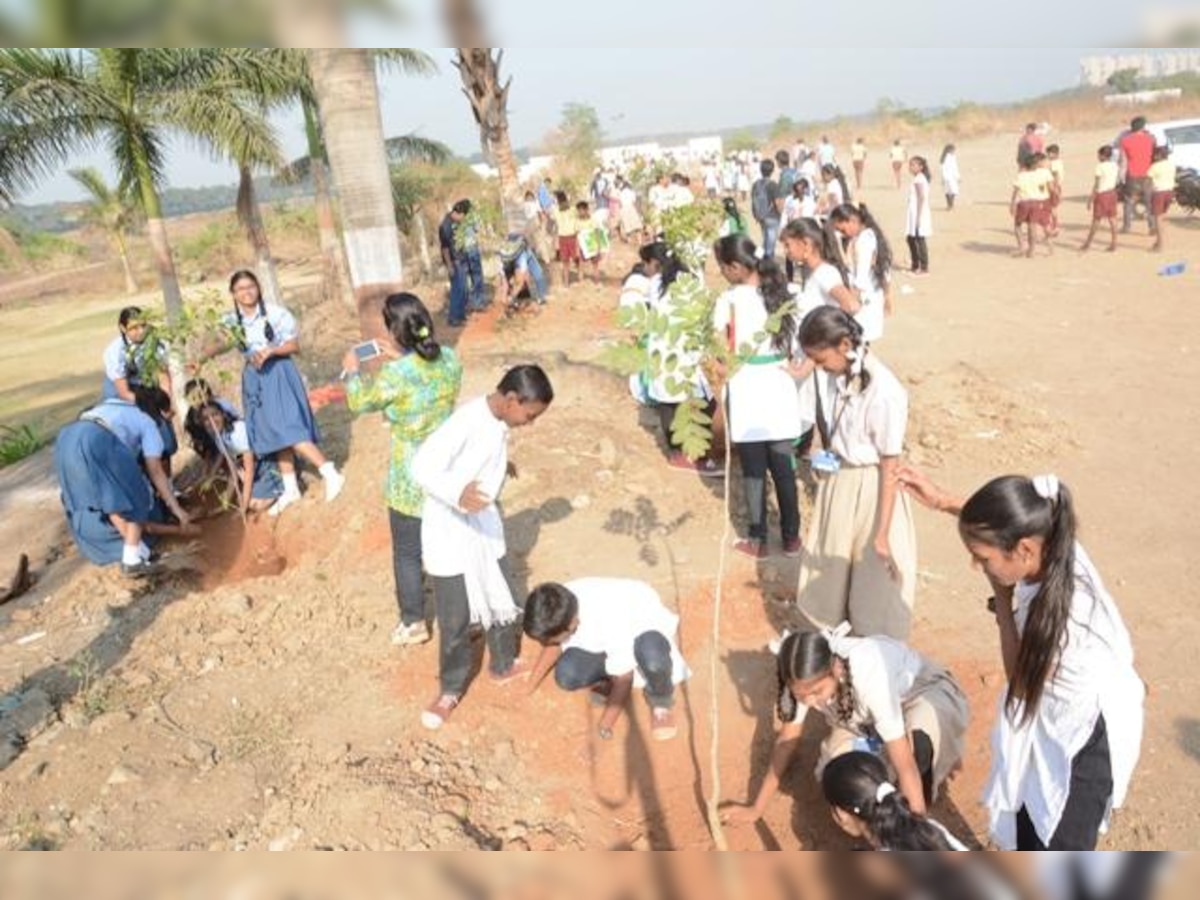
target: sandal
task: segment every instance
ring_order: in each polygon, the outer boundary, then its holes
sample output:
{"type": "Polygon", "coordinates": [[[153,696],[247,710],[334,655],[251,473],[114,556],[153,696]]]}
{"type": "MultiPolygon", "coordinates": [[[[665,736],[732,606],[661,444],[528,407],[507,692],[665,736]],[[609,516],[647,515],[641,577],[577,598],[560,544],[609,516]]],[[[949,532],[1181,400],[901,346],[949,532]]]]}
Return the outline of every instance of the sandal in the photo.
{"type": "Polygon", "coordinates": [[[421,725],[430,730],[436,730],[442,727],[460,702],[460,696],[453,694],[441,694],[436,701],[424,710],[421,715],[421,725]]]}

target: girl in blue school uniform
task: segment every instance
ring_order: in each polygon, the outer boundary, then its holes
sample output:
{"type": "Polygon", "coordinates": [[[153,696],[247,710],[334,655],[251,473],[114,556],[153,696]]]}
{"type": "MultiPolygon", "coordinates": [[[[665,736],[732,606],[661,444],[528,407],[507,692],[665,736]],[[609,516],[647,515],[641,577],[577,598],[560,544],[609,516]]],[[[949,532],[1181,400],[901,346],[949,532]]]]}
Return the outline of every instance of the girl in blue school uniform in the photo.
{"type": "Polygon", "coordinates": [[[154,572],[150,549],[144,538],[147,533],[179,530],[189,534],[190,519],[176,498],[162,464],[163,444],[155,413],[162,403],[161,391],[140,386],[134,389],[138,405],[121,399],[106,399],[60,431],[55,443],[54,460],[69,529],[81,553],[98,566],[120,562],[124,574],[137,578],[154,572]],[[156,526],[155,494],[179,522],[180,529],[156,526]]]}
{"type": "MultiPolygon", "coordinates": [[[[172,386],[164,345],[158,343],[154,351],[155,359],[148,362],[146,340],[151,332],[142,309],[136,306],[122,308],[118,317],[119,335],[110,342],[102,355],[105,375],[102,390],[102,399],[119,399],[135,404],[134,388],[143,385],[160,387],[170,398],[172,386]]],[[[156,419],[164,445],[162,461],[169,477],[171,471],[170,459],[179,449],[170,413],[156,419]]]]}
{"type": "Polygon", "coordinates": [[[285,307],[265,304],[257,277],[249,270],[240,270],[229,281],[235,309],[225,316],[225,323],[238,329],[239,344],[246,361],[242,379],[242,402],[250,448],[256,458],[276,457],[284,490],[267,514],[276,516],[301,498],[296,472],[296,454],[313,465],[324,480],[326,501],[333,501],[344,487],[344,477],[319,449],[320,436],[301,376],[292,358],[300,349],[297,322],[285,307]]]}

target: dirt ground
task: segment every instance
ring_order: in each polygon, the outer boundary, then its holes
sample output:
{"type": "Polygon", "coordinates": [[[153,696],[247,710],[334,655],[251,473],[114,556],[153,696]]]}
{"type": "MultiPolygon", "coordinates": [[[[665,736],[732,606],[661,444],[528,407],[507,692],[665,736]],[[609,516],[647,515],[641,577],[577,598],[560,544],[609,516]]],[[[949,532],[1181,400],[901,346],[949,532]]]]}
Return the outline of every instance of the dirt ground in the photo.
{"type": "MultiPolygon", "coordinates": [[[[605,345],[622,338],[612,322],[617,280],[631,261],[623,247],[608,264],[609,284],[560,290],[542,316],[510,322],[474,321],[456,341],[467,370],[464,399],[486,391],[507,365],[528,359],[544,363],[559,394],[549,413],[532,428],[514,433],[511,454],[521,473],[504,495],[510,547],[524,585],[591,574],[643,577],[682,613],[682,646],[696,673],[680,702],[681,734],[669,744],[651,742],[645,706],[638,700],[610,743],[593,738],[596,710],[547,684],[533,698],[479,680],[441,733],[422,732],[417,714],[436,692],[436,645],[398,651],[387,640],[396,617],[382,489],[388,437],[377,416],[354,421],[335,404],[318,415],[350,477],[346,492],[330,507],[312,497],[277,522],[212,521],[203,542],[173,549],[175,574],[157,587],[139,587],[84,564],[64,537],[45,455],[0,473],[4,565],[20,551],[30,553],[39,582],[29,595],[0,609],[0,846],[84,848],[709,848],[703,801],[709,788],[711,622],[724,517],[720,487],[664,467],[651,415],[634,407],[622,382],[597,363],[605,345]]],[[[1079,255],[1094,149],[1109,134],[1054,134],[1064,147],[1069,191],[1053,256],[1015,260],[1007,204],[1016,136],[960,144],[963,195],[954,213],[936,212],[929,278],[899,277],[898,309],[876,350],[912,391],[907,456],[964,493],[997,474],[1056,472],[1076,493],[1084,542],[1124,612],[1150,692],[1142,757],[1129,799],[1103,846],[1122,849],[1190,848],[1200,842],[1200,676],[1185,661],[1195,644],[1195,565],[1185,554],[1200,490],[1188,473],[1200,432],[1198,405],[1186,399],[1200,378],[1195,271],[1169,279],[1155,274],[1164,263],[1197,259],[1200,222],[1173,215],[1166,254],[1152,255],[1142,222],[1114,254],[1079,255]]],[[[920,585],[913,643],[954,670],[970,697],[973,715],[965,769],[933,813],[961,835],[983,840],[985,818],[977,801],[989,758],[987,737],[1003,678],[983,579],[971,571],[950,519],[919,512],[920,585]]],[[[764,647],[794,596],[797,564],[777,559],[728,564],[717,662],[721,797],[741,801],[758,785],[772,740],[773,661],[764,647]]],[[[727,832],[735,849],[848,847],[832,827],[811,775],[821,734],[814,726],[780,796],[760,826],[727,832]]],[[[881,148],[868,162],[867,201],[903,259],[903,193],[892,188],[881,148]]],[[[336,367],[336,322],[309,315],[304,324],[313,378],[336,367]]],[[[80,386],[90,373],[99,388],[99,346],[69,357],[80,386]]],[[[25,389],[20,370],[7,368],[0,398],[25,389]]],[[[298,263],[284,271],[289,282],[312,278],[298,263]]],[[[108,310],[122,300],[83,298],[108,310]]],[[[940,147],[911,147],[935,160],[940,147]]]]}

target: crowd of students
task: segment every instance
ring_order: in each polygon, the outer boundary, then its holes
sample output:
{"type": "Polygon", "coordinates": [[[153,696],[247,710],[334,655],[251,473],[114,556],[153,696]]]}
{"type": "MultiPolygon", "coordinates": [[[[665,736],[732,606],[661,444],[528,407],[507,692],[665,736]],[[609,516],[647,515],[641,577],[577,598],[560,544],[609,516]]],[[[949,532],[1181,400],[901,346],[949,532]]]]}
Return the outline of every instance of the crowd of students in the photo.
{"type": "MultiPolygon", "coordinates": [[[[726,810],[727,823],[755,821],[764,814],[798,748],[806,711],[813,709],[831,725],[816,771],[840,827],[880,849],[958,849],[962,842],[926,814],[946,779],[960,766],[969,712],[965,695],[949,670],[908,648],[917,593],[916,505],[955,514],[964,545],[991,588],[986,612],[993,617],[1008,684],[1000,699],[985,797],[993,841],[1009,849],[1093,849],[1112,809],[1122,805],[1140,749],[1144,688],[1134,669],[1132,646],[1119,612],[1085,551],[1076,542],[1074,498],[1053,476],[997,478],[965,500],[955,498],[903,463],[909,397],[871,345],[883,335],[893,261],[886,237],[865,207],[846,201],[823,216],[793,218],[782,230],[782,244],[800,279],[794,285],[772,255],[735,228],[715,242],[711,255],[728,287],[715,301],[712,328],[738,363],[720,386],[698,373],[686,391],[722,408],[744,485],[746,531],[732,549],[759,561],[774,553],[801,557],[795,614],[802,631],[777,641],[779,732],[769,768],[754,800],[726,810]],[[798,457],[817,481],[812,520],[802,534],[796,481],[798,457]],[[781,529],[775,552],[767,531],[767,474],[773,484],[781,529]]],[[[683,268],[663,244],[649,244],[622,288],[621,305],[644,304],[673,321],[672,281],[683,268]]],[[[913,241],[927,236],[928,174],[924,161],[915,157],[908,239],[916,262],[923,252],[913,241]]],[[[647,345],[648,382],[672,349],[647,345]]],[[[670,447],[672,409],[682,396],[663,397],[665,436],[670,447]]],[[[714,460],[692,462],[702,475],[719,474],[714,460]]]]}
{"type": "MultiPolygon", "coordinates": [[[[735,196],[726,200],[731,219],[711,254],[727,288],[716,301],[710,327],[736,361],[734,369],[682,380],[649,361],[683,353],[668,330],[649,335],[639,399],[659,409],[670,466],[717,479],[725,474],[716,458],[689,459],[673,435],[680,403],[697,398],[711,417],[721,406],[743,480],[746,530],[732,549],[757,561],[770,556],[767,477],[771,479],[780,521],[779,554],[801,558],[794,614],[801,629],[776,640],[778,732],[768,769],[753,801],[725,811],[727,823],[755,821],[765,813],[794,757],[810,709],[832,728],[818,759],[817,776],[839,827],[879,849],[962,849],[961,840],[927,814],[949,777],[960,767],[970,709],[952,672],[908,646],[917,596],[916,506],[953,515],[965,548],[991,593],[979,611],[993,618],[1007,683],[1000,695],[984,802],[995,844],[1016,849],[1091,849],[1125,795],[1140,751],[1144,692],[1120,612],[1076,535],[1075,498],[1054,476],[996,478],[963,500],[903,463],[910,397],[876,352],[890,306],[894,259],[886,236],[865,205],[853,201],[830,144],[817,197],[786,151],[759,164],[760,179],[748,191],[765,242],[761,250],[740,225],[735,196]],[[802,530],[797,476],[803,466],[816,482],[812,521],[802,530]],[[764,245],[778,236],[787,267],[764,245]]],[[[386,488],[398,613],[392,644],[409,647],[432,640],[422,586],[423,574],[434,582],[440,685],[420,719],[428,729],[442,728],[461,704],[471,681],[472,630],[485,634],[491,682],[503,686],[524,678],[531,694],[550,673],[563,690],[587,690],[601,706],[598,737],[608,740],[633,688],[643,689],[656,740],[675,736],[675,690],[690,674],[678,645],[679,619],[648,584],[626,579],[580,577],[538,585],[524,598],[515,588],[499,502],[506,482],[519,473],[508,455],[508,434],[547,413],[555,394],[547,374],[534,364],[513,367],[488,394],[459,405],[464,365],[438,338],[433,317],[420,299],[405,292],[385,300],[383,359],[365,364],[352,349],[343,361],[348,406],[355,414],[380,413],[392,429],[386,488]],[[522,634],[542,649],[531,664],[519,652],[522,634]]],[[[195,530],[171,483],[170,377],[163,349],[149,338],[144,315],[133,306],[120,312],[117,337],[104,353],[104,399],[59,434],[55,456],[68,523],[82,553],[137,577],[155,571],[153,537],[195,530]]],[[[234,274],[226,329],[244,358],[240,409],[199,379],[189,382],[186,432],[205,466],[227,471],[240,506],[279,515],[300,498],[297,456],[320,472],[328,501],[337,498],[345,479],[319,449],[320,435],[293,357],[300,349],[296,320],[283,306],[265,303],[253,272],[234,274]]],[[[621,293],[621,306],[646,306],[673,322],[676,281],[689,271],[661,239],[643,243],[621,293]]],[[[913,156],[907,234],[913,272],[928,271],[930,174],[926,160],[913,156]]],[[[579,224],[595,222],[585,201],[572,205],[561,193],[538,210],[555,232],[563,276],[578,258],[579,224]]],[[[462,309],[472,266],[457,256],[471,247],[456,230],[471,212],[466,202],[454,207],[442,248],[452,272],[450,324],[462,309]]],[[[690,187],[668,178],[650,204],[669,209],[690,187]]],[[[941,159],[950,207],[958,183],[950,146],[941,159]]],[[[1023,203],[1014,190],[1019,226],[1042,223],[1023,203]]],[[[1040,149],[1028,153],[1021,183],[1031,187],[1040,149]]],[[[866,152],[855,147],[855,184],[861,186],[866,152]]]]}
{"type": "MultiPolygon", "coordinates": [[[[1079,250],[1085,252],[1090,249],[1098,231],[1106,227],[1109,237],[1107,252],[1116,252],[1118,245],[1118,212],[1122,219],[1120,233],[1130,233],[1137,208],[1140,204],[1153,242],[1150,249],[1159,253],[1164,247],[1165,216],[1173,203],[1178,167],[1170,160],[1170,147],[1158,145],[1144,117],[1138,116],[1114,143],[1102,145],[1096,152],[1097,161],[1087,200],[1090,222],[1088,233],[1079,250]]],[[[1048,252],[1054,252],[1051,240],[1059,234],[1059,210],[1066,185],[1065,168],[1058,144],[1045,145],[1038,125],[1030,122],[1018,146],[1017,160],[1019,171],[1013,184],[1010,206],[1019,254],[1034,256],[1037,229],[1048,252]]]]}

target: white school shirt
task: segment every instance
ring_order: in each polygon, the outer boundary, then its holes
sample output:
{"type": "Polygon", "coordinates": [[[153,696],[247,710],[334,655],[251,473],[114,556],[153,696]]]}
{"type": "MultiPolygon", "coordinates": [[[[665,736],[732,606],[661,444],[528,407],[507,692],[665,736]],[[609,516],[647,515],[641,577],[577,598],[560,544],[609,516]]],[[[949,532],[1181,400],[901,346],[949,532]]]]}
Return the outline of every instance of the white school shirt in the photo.
{"type": "Polygon", "coordinates": [[[651,186],[648,192],[648,202],[652,210],[661,213],[671,207],[671,186],[664,186],[657,184],[651,186]]]}
{"type": "Polygon", "coordinates": [[[876,341],[883,336],[885,315],[885,290],[875,277],[873,266],[878,249],[878,237],[873,229],[863,228],[854,240],[849,260],[852,287],[859,291],[859,296],[862,306],[854,317],[863,328],[865,340],[869,343],[876,341]]]}
{"type": "Polygon", "coordinates": [[[648,305],[650,301],[649,292],[651,281],[646,275],[634,273],[627,277],[623,284],[619,300],[619,308],[623,309],[630,308],[635,308],[648,305]]]}
{"type": "Polygon", "coordinates": [[[421,530],[423,562],[427,573],[437,577],[463,576],[465,569],[464,546],[476,539],[472,532],[483,535],[490,556],[497,561],[507,554],[501,513],[495,501],[499,498],[507,475],[509,427],[493,415],[485,395],[460,407],[422,443],[413,458],[411,468],[413,478],[425,492],[421,530]],[[458,507],[462,492],[472,482],[477,482],[480,491],[494,501],[478,514],[467,514],[458,507]]]}
{"type": "Polygon", "coordinates": [[[855,466],[879,465],[881,457],[899,457],[903,451],[908,411],[908,393],[893,373],[874,354],[868,354],[864,363],[865,371],[870,374],[870,382],[864,391],[860,389],[858,377],[849,383],[844,375],[832,379],[832,397],[827,391],[831,381],[823,380],[820,384],[822,406],[831,438],[831,448],[846,465],[855,466]]]}
{"type": "Polygon", "coordinates": [[[164,450],[163,439],[155,421],[134,404],[120,399],[109,399],[86,411],[80,416],[81,420],[97,422],[105,427],[136,455],[140,454],[147,458],[162,458],[164,450]]]}
{"type": "Polygon", "coordinates": [[[811,311],[825,305],[840,306],[832,294],[833,290],[844,285],[841,274],[837,268],[831,264],[823,262],[806,277],[797,300],[796,326],[797,330],[796,346],[799,347],[799,328],[805,316],[811,311]]]}
{"type": "MultiPolygon", "coordinates": [[[[992,735],[992,769],[982,797],[989,812],[991,832],[1000,849],[1016,849],[1016,815],[1024,805],[1042,842],[1048,845],[1061,820],[1069,792],[1072,760],[1091,736],[1101,714],[1105,719],[1114,789],[1108,811],[1122,806],[1139,755],[1144,721],[1145,686],[1135,671],[1132,642],[1114,601],[1082,546],[1075,544],[1075,587],[1063,645],[1033,719],[1027,725],[1006,715],[1004,694],[1000,699],[1000,710],[992,735]]],[[[1017,630],[1022,633],[1040,585],[1020,581],[1015,590],[1017,630]]]]}
{"type": "Polygon", "coordinates": [[[841,205],[845,202],[845,195],[840,182],[836,177],[825,184],[825,193],[827,200],[828,209],[832,210],[841,205]]]}
{"type": "MultiPolygon", "coordinates": [[[[852,682],[856,709],[849,725],[838,721],[832,706],[825,708],[814,708],[833,725],[839,725],[861,734],[871,729],[884,743],[902,738],[907,734],[903,706],[909,700],[923,670],[933,666],[918,653],[899,641],[883,636],[841,638],[838,655],[847,661],[852,682]]],[[[792,724],[802,723],[809,708],[797,701],[792,724]]]]}
{"type": "MultiPolygon", "coordinates": [[[[266,313],[265,317],[256,309],[250,314],[243,313],[241,323],[244,329],[246,350],[246,355],[271,347],[277,347],[298,337],[298,326],[292,313],[284,307],[272,304],[265,304],[266,313]],[[274,341],[268,341],[266,335],[266,325],[269,321],[274,334],[274,341]]],[[[238,317],[236,311],[224,314],[223,321],[233,328],[238,325],[238,317]]]]}
{"type": "Polygon", "coordinates": [[[913,178],[910,188],[906,213],[906,236],[932,237],[933,233],[932,216],[930,198],[930,183],[923,173],[919,173],[913,178]],[[924,190],[924,203],[921,203],[917,193],[919,184],[924,190]]]}
{"type": "Polygon", "coordinates": [[[950,153],[941,164],[941,170],[945,193],[950,194],[957,195],[959,191],[960,176],[960,172],[956,154],[950,153]]]}
{"type": "Polygon", "coordinates": [[[724,341],[732,324],[737,354],[751,356],[751,361],[743,364],[728,381],[730,436],[735,443],[788,440],[799,437],[802,432],[800,403],[795,381],[787,370],[787,358],[775,348],[772,337],[766,330],[769,317],[758,286],[738,285],[728,289],[716,302],[713,317],[714,328],[724,341]]]}
{"type": "MultiPolygon", "coordinates": [[[[144,366],[144,358],[146,349],[144,344],[128,344],[119,336],[108,344],[103,354],[103,361],[106,378],[115,384],[118,379],[124,379],[128,377],[128,364],[131,358],[140,369],[144,366]]],[[[160,344],[157,351],[158,361],[163,362],[166,358],[166,348],[160,344]]]]}
{"type": "Polygon", "coordinates": [[[634,653],[634,643],[639,636],[652,631],[660,633],[669,642],[673,668],[672,677],[674,685],[683,682],[690,674],[677,646],[678,616],[663,604],[659,594],[648,584],[633,579],[590,577],[567,582],[563,585],[578,599],[578,628],[561,646],[564,651],[572,648],[596,654],[605,654],[605,673],[613,678],[634,673],[635,686],[644,688],[645,682],[637,668],[634,653]]]}
{"type": "Polygon", "coordinates": [[[231,455],[237,457],[251,452],[246,425],[244,421],[238,420],[233,422],[231,429],[221,435],[222,442],[231,455]]]}
{"type": "Polygon", "coordinates": [[[819,145],[817,153],[820,162],[822,166],[834,163],[836,156],[836,150],[832,143],[824,142],[819,145]]]}

